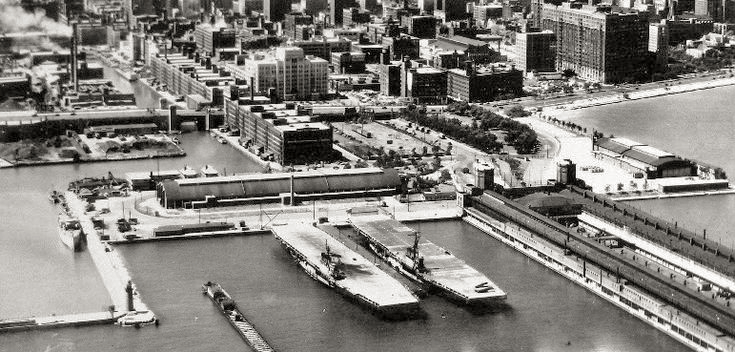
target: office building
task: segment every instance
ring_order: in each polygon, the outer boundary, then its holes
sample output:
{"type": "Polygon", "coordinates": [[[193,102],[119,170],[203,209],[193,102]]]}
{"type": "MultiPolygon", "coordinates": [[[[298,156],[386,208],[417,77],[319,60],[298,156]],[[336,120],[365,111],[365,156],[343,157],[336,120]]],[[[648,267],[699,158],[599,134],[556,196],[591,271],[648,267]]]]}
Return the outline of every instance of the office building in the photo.
{"type": "Polygon", "coordinates": [[[419,43],[419,38],[406,35],[403,35],[399,37],[382,37],[382,46],[387,49],[390,55],[390,60],[396,60],[401,61],[404,57],[408,57],[412,59],[418,59],[420,46],[419,43]]]}
{"type": "Polygon", "coordinates": [[[244,60],[242,65],[228,63],[226,66],[233,74],[237,78],[248,82],[252,79],[254,83],[254,89],[259,94],[276,97],[281,100],[317,100],[323,98],[327,93],[328,62],[324,59],[312,56],[305,56],[302,48],[292,47],[279,47],[273,52],[268,52],[264,54],[254,54],[244,60]]]}
{"type": "Polygon", "coordinates": [[[312,55],[326,60],[331,60],[331,54],[334,52],[351,52],[352,42],[346,39],[338,38],[330,38],[322,37],[309,40],[294,40],[289,42],[289,45],[301,48],[306,56],[312,55]]]}
{"type": "Polygon", "coordinates": [[[467,1],[461,0],[435,0],[434,16],[441,19],[444,22],[466,19],[468,16],[466,4],[467,4],[467,1]]]}
{"type": "Polygon", "coordinates": [[[447,81],[447,93],[449,97],[457,101],[476,102],[483,102],[492,101],[500,98],[505,99],[521,96],[523,92],[523,77],[522,72],[512,67],[497,65],[492,65],[488,68],[478,70],[472,61],[466,61],[464,69],[457,68],[448,70],[447,81]]]}
{"type": "Polygon", "coordinates": [[[354,8],[347,8],[343,9],[342,24],[343,27],[351,27],[363,24],[371,23],[371,13],[362,9],[352,7],[354,8]]]}
{"type": "Polygon", "coordinates": [[[406,16],[401,19],[402,26],[407,28],[407,31],[409,35],[422,39],[432,39],[436,37],[436,17],[429,15],[423,15],[419,16],[406,16]]]}
{"type": "Polygon", "coordinates": [[[263,12],[266,19],[274,22],[281,21],[284,19],[285,14],[291,12],[291,5],[290,1],[286,0],[263,0],[263,12]]]}
{"type": "Polygon", "coordinates": [[[329,0],[328,3],[330,20],[329,23],[336,27],[342,26],[343,22],[343,10],[346,8],[359,7],[359,4],[354,0],[329,0]]]}
{"type": "Polygon", "coordinates": [[[407,98],[412,102],[417,104],[446,103],[447,91],[447,72],[443,70],[438,69],[428,66],[424,66],[407,58],[405,58],[401,64],[400,72],[401,76],[401,97],[407,98]]]}
{"type": "Polygon", "coordinates": [[[235,47],[236,39],[236,31],[232,28],[218,28],[208,25],[198,25],[194,32],[194,37],[198,49],[209,56],[214,56],[215,49],[226,48],[231,48],[235,47]]]}
{"type": "Polygon", "coordinates": [[[503,17],[503,5],[498,3],[497,4],[475,5],[473,11],[473,18],[477,24],[481,27],[485,28],[487,25],[489,19],[498,19],[503,17]]]}
{"type": "Polygon", "coordinates": [[[309,162],[334,159],[335,153],[332,147],[332,128],[324,123],[311,121],[311,117],[299,115],[293,104],[275,104],[259,105],[243,104],[238,100],[226,99],[225,118],[227,125],[231,128],[239,130],[241,144],[263,159],[275,161],[282,164],[307,163],[309,162]]]}
{"type": "Polygon", "coordinates": [[[553,32],[547,30],[539,32],[530,32],[516,33],[516,42],[513,47],[513,51],[516,57],[517,68],[522,71],[527,72],[552,72],[556,70],[555,59],[556,55],[555,53],[556,39],[553,32]]]}

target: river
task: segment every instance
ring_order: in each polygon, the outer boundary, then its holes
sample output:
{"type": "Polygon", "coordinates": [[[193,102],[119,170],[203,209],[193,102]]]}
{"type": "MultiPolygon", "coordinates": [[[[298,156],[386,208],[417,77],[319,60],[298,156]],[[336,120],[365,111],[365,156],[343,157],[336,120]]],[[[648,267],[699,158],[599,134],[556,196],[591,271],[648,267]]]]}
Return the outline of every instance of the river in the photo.
{"type": "MultiPolygon", "coordinates": [[[[291,259],[272,236],[241,237],[165,242],[119,246],[143,299],[161,317],[162,325],[138,330],[104,326],[0,334],[0,351],[229,351],[247,348],[211,303],[199,291],[204,281],[218,281],[229,291],[247,316],[278,351],[670,351],[687,351],[686,347],[591,293],[461,221],[445,221],[413,225],[426,236],[486,274],[508,293],[508,310],[484,315],[475,315],[436,296],[421,301],[428,319],[402,322],[385,322],[308,277],[291,259]]],[[[217,143],[205,133],[182,134],[183,147],[189,154],[183,158],[53,166],[0,170],[0,193],[5,201],[0,206],[0,269],[0,318],[103,310],[110,301],[88,253],[73,254],[60,244],[56,231],[55,212],[46,197],[52,186],[63,187],[71,180],[85,176],[101,176],[110,171],[118,176],[128,171],[182,168],[186,164],[197,168],[206,163],[229,173],[260,170],[255,164],[232,148],[217,143]]],[[[147,101],[156,102],[155,95],[148,94],[147,101]]]]}

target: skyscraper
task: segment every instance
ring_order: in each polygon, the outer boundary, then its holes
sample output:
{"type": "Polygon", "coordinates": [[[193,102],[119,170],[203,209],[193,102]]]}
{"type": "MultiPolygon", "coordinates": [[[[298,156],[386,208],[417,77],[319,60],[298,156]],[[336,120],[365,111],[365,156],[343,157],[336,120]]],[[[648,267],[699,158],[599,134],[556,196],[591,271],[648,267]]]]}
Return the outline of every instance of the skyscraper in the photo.
{"type": "Polygon", "coordinates": [[[286,0],[263,0],[263,12],[267,20],[274,21],[274,22],[283,20],[286,13],[289,13],[291,9],[290,1],[286,0]]]}

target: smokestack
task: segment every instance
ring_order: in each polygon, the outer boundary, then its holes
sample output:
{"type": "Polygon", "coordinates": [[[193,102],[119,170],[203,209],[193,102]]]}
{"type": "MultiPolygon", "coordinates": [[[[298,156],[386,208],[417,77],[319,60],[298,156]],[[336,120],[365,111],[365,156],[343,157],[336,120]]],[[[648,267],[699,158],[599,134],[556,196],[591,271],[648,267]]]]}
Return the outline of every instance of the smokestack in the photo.
{"type": "Polygon", "coordinates": [[[73,23],[71,57],[71,63],[72,67],[71,74],[71,79],[74,85],[75,92],[79,92],[78,71],[77,63],[78,49],[78,23],[73,23]]]}
{"type": "Polygon", "coordinates": [[[295,200],[294,181],[294,177],[293,173],[291,173],[290,182],[290,205],[293,206],[295,205],[295,200]]]}
{"type": "Polygon", "coordinates": [[[250,96],[251,102],[254,102],[254,77],[250,77],[250,96]]]}

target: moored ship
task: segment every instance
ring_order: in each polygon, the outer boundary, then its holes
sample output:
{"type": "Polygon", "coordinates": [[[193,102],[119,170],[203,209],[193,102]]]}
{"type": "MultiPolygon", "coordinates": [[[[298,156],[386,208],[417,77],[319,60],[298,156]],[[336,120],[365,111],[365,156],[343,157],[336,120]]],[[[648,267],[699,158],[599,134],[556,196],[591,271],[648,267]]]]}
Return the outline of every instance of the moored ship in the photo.
{"type": "Polygon", "coordinates": [[[412,318],[421,314],[418,299],[408,288],[378,268],[372,263],[326,233],[315,227],[308,224],[274,225],[272,231],[303,270],[315,280],[335,290],[344,296],[353,300],[369,308],[382,318],[394,320],[412,318]]]}
{"type": "Polygon", "coordinates": [[[84,234],[80,223],[78,219],[72,218],[65,214],[60,214],[58,220],[59,226],[58,230],[61,241],[69,248],[76,252],[82,251],[84,244],[84,234]]]}
{"type": "Polygon", "coordinates": [[[429,241],[422,238],[420,234],[397,221],[384,216],[357,216],[350,219],[352,226],[367,240],[369,249],[408,278],[425,284],[441,294],[458,303],[471,306],[502,306],[507,295],[486,276],[468,265],[443,248],[429,241]]]}

